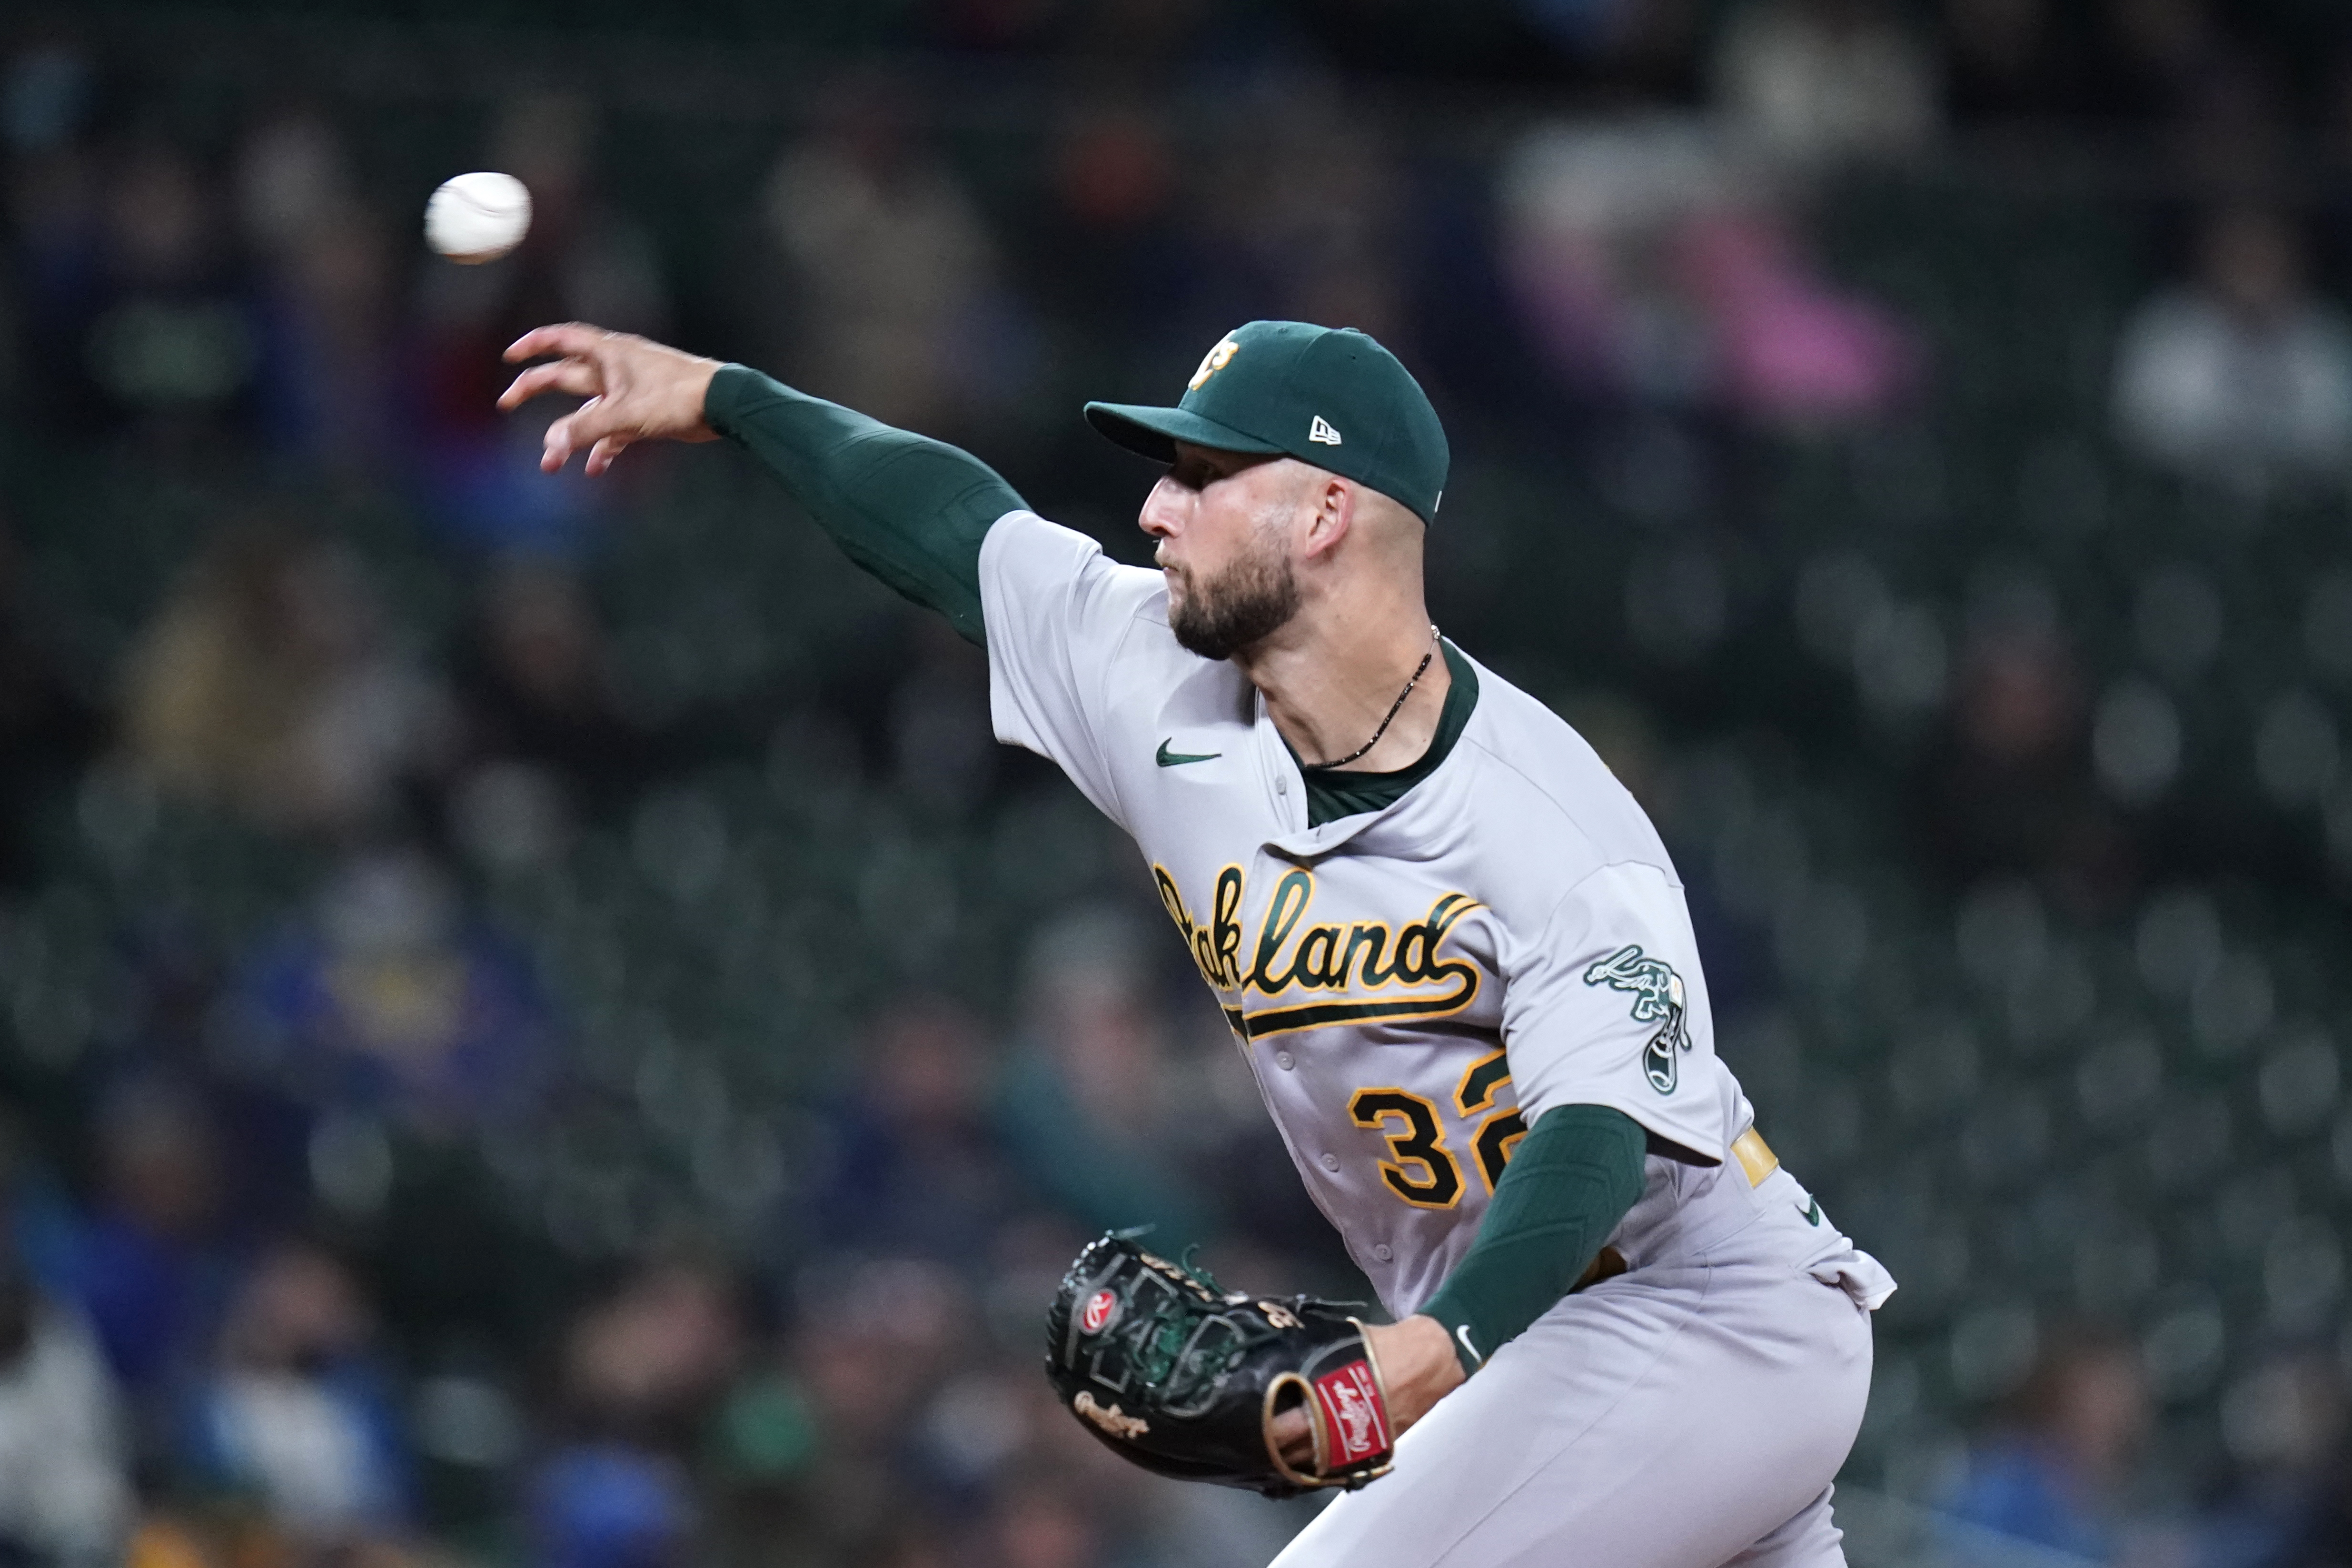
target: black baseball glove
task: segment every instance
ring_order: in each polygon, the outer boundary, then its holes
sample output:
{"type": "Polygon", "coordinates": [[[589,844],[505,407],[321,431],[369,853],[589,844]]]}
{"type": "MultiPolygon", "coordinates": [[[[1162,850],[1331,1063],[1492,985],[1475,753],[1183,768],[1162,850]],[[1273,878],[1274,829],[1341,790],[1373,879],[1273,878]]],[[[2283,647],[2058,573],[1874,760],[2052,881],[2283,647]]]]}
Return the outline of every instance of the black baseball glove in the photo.
{"type": "Polygon", "coordinates": [[[1068,1271],[1047,1314],[1047,1374],[1062,1401],[1100,1439],[1132,1462],[1170,1477],[1247,1488],[1276,1499],[1323,1487],[1357,1488],[1389,1470],[1394,1438],[1381,1381],[1360,1322],[1338,1304],[1300,1297],[1275,1300],[1221,1291],[1204,1271],[1154,1257],[1125,1234],[1111,1234],[1086,1247],[1068,1271]],[[1312,1428],[1313,1456],[1301,1468],[1286,1461],[1273,1436],[1276,1416],[1304,1405],[1312,1428]]]}

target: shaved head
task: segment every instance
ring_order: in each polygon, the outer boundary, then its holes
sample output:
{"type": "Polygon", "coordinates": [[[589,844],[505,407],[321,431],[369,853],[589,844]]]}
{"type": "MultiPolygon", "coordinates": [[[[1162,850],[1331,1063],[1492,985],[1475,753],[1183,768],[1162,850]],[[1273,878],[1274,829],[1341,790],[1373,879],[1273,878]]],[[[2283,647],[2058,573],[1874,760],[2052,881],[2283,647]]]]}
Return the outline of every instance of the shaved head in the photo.
{"type": "Polygon", "coordinates": [[[1428,530],[1423,521],[1406,505],[1385,494],[1355,482],[1343,480],[1355,493],[1355,528],[1365,535],[1384,559],[1402,553],[1418,558],[1423,549],[1428,530]]]}

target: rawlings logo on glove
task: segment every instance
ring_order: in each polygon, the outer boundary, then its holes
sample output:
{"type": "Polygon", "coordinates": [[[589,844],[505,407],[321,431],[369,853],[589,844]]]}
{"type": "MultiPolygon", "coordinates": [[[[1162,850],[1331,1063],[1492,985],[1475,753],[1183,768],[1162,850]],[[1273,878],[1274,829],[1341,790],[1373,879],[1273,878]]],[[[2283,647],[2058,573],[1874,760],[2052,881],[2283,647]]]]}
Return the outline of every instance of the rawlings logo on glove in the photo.
{"type": "Polygon", "coordinates": [[[1319,1405],[1336,1439],[1335,1457],[1343,1467],[1387,1451],[1391,1447],[1383,1402],[1368,1360],[1360,1360],[1315,1380],[1313,1386],[1319,1405]]]}
{"type": "Polygon", "coordinates": [[[1359,1321],[1337,1304],[1299,1297],[1276,1301],[1221,1291],[1204,1273],[1145,1252],[1129,1236],[1114,1234],[1089,1245],[1067,1273],[1047,1316],[1047,1374],[1063,1401],[1097,1436],[1132,1462],[1171,1477],[1249,1488],[1272,1497],[1289,1497],[1318,1487],[1359,1487],[1389,1468],[1394,1438],[1377,1368],[1359,1321]],[[1296,1464],[1285,1457],[1276,1435],[1276,1421],[1293,1410],[1305,1411],[1312,1454],[1296,1464]]]}

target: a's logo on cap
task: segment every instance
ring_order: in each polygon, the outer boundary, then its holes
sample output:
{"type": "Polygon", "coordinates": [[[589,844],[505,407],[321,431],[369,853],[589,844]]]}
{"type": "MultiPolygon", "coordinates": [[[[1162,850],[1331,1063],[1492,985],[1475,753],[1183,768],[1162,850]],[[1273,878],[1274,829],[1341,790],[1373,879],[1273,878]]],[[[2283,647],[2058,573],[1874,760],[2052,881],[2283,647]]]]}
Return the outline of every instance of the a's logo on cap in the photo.
{"type": "Polygon", "coordinates": [[[1337,447],[1342,444],[1342,437],[1322,416],[1318,416],[1313,418],[1307,439],[1311,442],[1337,447]]]}
{"type": "Polygon", "coordinates": [[[1188,383],[1188,390],[1198,390],[1219,370],[1224,367],[1237,353],[1239,345],[1234,339],[1228,337],[1222,340],[1205,355],[1188,383]]]}

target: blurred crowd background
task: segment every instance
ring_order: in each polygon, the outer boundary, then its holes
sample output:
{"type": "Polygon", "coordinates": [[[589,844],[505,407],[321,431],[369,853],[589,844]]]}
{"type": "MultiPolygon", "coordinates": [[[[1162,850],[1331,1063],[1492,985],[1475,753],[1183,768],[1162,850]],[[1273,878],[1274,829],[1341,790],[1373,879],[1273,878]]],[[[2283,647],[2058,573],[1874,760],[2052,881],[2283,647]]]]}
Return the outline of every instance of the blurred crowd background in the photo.
{"type": "Polygon", "coordinates": [[[739,453],[635,450],[602,483],[535,471],[541,414],[498,416],[499,349],[528,325],[574,317],[663,336],[977,449],[1045,512],[1142,559],[1131,518],[1152,473],[1082,426],[1084,397],[1164,400],[1223,331],[1261,315],[1362,326],[1400,352],[1445,416],[1456,463],[1431,564],[1444,628],[1578,724],[1657,819],[1690,889],[1725,1054],[1783,1156],[1895,1274],[1869,1419],[1840,1492],[1857,1568],[1931,1563],[2310,1568],[2352,1561],[2347,1411],[2352,889],[2352,26],[2338,0],[940,0],[694,7],[288,2],[243,9],[96,5],[0,20],[0,1562],[185,1568],[453,1563],[562,1568],[1187,1568],[1265,1563],[1312,1509],[1149,1479],[1097,1449],[1037,1376],[1041,1309],[1067,1257],[1099,1228],[1145,1223],[1248,1289],[1364,1294],[1286,1156],[1130,850],[1045,765],[991,743],[982,656],[850,568],[739,453]],[[523,177],[540,216],[517,256],[460,269],[420,245],[425,194],[477,166],[523,177]]]}

